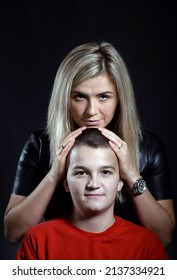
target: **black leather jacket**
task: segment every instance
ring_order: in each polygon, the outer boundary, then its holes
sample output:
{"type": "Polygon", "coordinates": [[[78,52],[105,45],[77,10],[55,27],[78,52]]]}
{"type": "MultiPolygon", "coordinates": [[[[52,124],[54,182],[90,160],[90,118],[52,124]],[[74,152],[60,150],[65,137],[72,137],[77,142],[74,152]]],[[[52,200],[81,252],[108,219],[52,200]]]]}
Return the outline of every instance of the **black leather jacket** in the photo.
{"type": "MultiPolygon", "coordinates": [[[[49,172],[49,144],[47,136],[43,130],[32,133],[27,141],[22,152],[18,163],[16,175],[13,188],[13,193],[24,196],[28,196],[35,188],[43,178],[49,172]]],[[[169,172],[168,161],[164,147],[159,137],[144,128],[143,133],[143,140],[140,147],[140,173],[145,180],[150,191],[156,200],[172,199],[172,194],[171,185],[169,172]]],[[[63,184],[57,188],[49,205],[46,211],[45,218],[50,219],[59,215],[65,214],[71,211],[72,205],[70,195],[64,191],[63,184]]],[[[126,190],[126,184],[124,188],[127,197],[125,202],[121,204],[117,201],[115,205],[115,214],[134,222],[137,222],[134,212],[130,196],[126,190]]]]}

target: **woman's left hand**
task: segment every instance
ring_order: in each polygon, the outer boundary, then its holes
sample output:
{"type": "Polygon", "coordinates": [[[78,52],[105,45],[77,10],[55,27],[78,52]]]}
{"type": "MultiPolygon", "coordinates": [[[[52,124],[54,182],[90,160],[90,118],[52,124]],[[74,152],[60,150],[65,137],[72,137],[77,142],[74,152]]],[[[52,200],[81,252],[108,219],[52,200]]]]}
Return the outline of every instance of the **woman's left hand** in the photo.
{"type": "Polygon", "coordinates": [[[137,179],[141,177],[141,176],[133,163],[131,158],[130,155],[128,146],[126,142],[124,141],[118,136],[113,132],[105,128],[98,128],[105,137],[109,140],[109,144],[112,149],[115,153],[118,159],[119,164],[120,176],[122,179],[126,181],[130,188],[134,184],[137,179]]]}

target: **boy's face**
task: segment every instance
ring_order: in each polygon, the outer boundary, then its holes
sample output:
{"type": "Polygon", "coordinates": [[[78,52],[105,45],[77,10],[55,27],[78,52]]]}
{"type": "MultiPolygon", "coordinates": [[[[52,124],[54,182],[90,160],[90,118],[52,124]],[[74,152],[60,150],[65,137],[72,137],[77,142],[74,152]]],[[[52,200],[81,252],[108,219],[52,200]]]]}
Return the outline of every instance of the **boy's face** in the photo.
{"type": "Polygon", "coordinates": [[[117,191],[121,191],[120,190],[122,186],[122,181],[120,181],[118,163],[117,158],[115,154],[111,148],[94,148],[83,145],[79,147],[75,147],[71,152],[69,161],[67,174],[67,178],[65,186],[66,191],[69,191],[72,197],[74,207],[74,211],[81,214],[86,215],[100,212],[109,211],[113,212],[114,203],[117,191]]]}

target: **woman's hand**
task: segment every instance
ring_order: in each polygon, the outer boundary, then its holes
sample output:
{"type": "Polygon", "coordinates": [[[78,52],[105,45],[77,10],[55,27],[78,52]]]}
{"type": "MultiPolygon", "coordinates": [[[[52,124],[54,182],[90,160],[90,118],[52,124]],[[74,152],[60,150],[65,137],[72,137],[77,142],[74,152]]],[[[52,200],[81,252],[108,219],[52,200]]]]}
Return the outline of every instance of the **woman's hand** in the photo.
{"type": "Polygon", "coordinates": [[[98,128],[101,132],[109,141],[110,146],[113,150],[118,158],[120,175],[121,178],[126,181],[130,188],[131,187],[132,187],[136,180],[141,177],[141,176],[136,168],[133,163],[131,159],[128,146],[126,142],[121,139],[121,138],[111,131],[105,128],[98,128]]]}
{"type": "Polygon", "coordinates": [[[66,167],[66,160],[67,156],[73,145],[77,136],[82,133],[82,131],[87,127],[82,127],[78,129],[69,134],[59,145],[56,151],[56,156],[54,162],[48,175],[49,175],[52,180],[56,180],[58,183],[62,181],[65,177],[66,167]]]}

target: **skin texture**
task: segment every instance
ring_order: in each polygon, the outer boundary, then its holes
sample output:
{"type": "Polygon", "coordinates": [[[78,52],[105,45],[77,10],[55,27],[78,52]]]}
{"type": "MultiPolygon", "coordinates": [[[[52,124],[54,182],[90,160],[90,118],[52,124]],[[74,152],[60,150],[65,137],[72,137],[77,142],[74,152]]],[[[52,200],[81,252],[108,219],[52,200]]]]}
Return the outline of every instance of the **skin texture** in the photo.
{"type": "Polygon", "coordinates": [[[121,190],[123,184],[120,178],[117,157],[111,148],[94,148],[83,145],[83,146],[76,147],[71,151],[68,168],[67,177],[65,184],[65,190],[70,192],[73,202],[73,213],[71,220],[73,224],[84,230],[90,230],[90,223],[92,231],[98,232],[107,229],[114,221],[114,217],[113,213],[114,203],[117,192],[121,190]],[[102,223],[98,223],[101,219],[102,223]],[[87,157],[84,155],[90,155],[87,157]]]}
{"type": "Polygon", "coordinates": [[[88,126],[86,127],[93,126],[106,127],[111,121],[115,113],[116,108],[118,103],[118,99],[116,89],[113,83],[107,74],[103,74],[103,75],[92,78],[85,81],[80,84],[73,89],[71,95],[71,113],[73,118],[78,125],[79,126],[88,126]]]}

